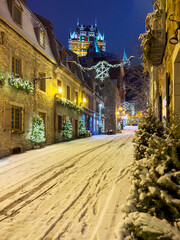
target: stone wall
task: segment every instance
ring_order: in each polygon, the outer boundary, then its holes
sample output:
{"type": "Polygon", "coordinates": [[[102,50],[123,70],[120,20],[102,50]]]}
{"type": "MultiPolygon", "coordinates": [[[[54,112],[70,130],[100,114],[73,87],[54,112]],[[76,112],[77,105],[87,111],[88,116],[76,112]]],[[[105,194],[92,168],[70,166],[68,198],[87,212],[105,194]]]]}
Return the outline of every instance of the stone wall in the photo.
{"type": "MultiPolygon", "coordinates": [[[[55,105],[54,98],[56,93],[58,92],[57,79],[62,80],[63,90],[62,97],[66,97],[66,88],[68,83],[71,89],[71,100],[74,101],[74,95],[76,90],[79,95],[82,88],[80,83],[67,72],[60,68],[55,72],[57,65],[54,61],[40,51],[10,26],[5,22],[1,21],[0,28],[0,33],[2,30],[5,34],[4,39],[4,44],[0,46],[0,73],[3,73],[5,77],[5,84],[0,86],[0,157],[6,156],[12,153],[14,148],[19,148],[21,152],[32,148],[33,146],[29,139],[31,129],[32,119],[36,114],[43,113],[45,114],[46,145],[51,144],[57,141],[54,124],[55,120],[55,105]],[[18,90],[14,87],[10,86],[8,82],[8,78],[11,77],[12,67],[12,55],[18,56],[21,60],[22,68],[22,75],[23,79],[27,80],[33,84],[34,84],[34,78],[39,78],[39,71],[45,73],[46,77],[50,77],[53,79],[46,79],[46,91],[40,91],[38,81],[35,86],[36,88],[34,93],[27,93],[23,90],[18,90]],[[22,130],[20,131],[12,132],[11,125],[11,107],[13,106],[21,107],[22,113],[22,130]]],[[[59,109],[61,115],[69,116],[78,119],[81,114],[75,114],[73,110],[64,111],[64,109],[59,109]]],[[[62,141],[61,137],[58,141],[62,141]]]]}
{"type": "MultiPolygon", "coordinates": [[[[151,103],[155,111],[157,116],[162,119],[166,127],[167,120],[168,122],[174,113],[180,115],[180,105],[178,104],[180,100],[180,78],[178,73],[177,73],[180,68],[180,41],[176,44],[170,44],[169,40],[175,32],[177,28],[177,23],[169,20],[170,15],[172,15],[171,18],[172,19],[179,21],[180,17],[180,7],[179,0],[174,1],[166,0],[158,0],[157,3],[162,12],[162,16],[158,21],[161,29],[164,29],[166,36],[166,42],[162,60],[161,64],[158,66],[151,66],[150,71],[151,84],[150,89],[151,103]],[[165,121],[164,116],[166,119],[165,121]]],[[[180,39],[180,34],[178,34],[178,39],[180,39]]]]}

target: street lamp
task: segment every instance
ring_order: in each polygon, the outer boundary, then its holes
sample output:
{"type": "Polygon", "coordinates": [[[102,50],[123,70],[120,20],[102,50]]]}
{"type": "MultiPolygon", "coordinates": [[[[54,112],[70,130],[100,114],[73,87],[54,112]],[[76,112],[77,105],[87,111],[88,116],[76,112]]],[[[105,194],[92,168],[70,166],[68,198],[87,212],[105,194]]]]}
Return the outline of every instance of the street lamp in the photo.
{"type": "Polygon", "coordinates": [[[46,79],[52,79],[52,77],[44,77],[40,78],[34,78],[34,85],[35,85],[40,81],[46,79]]]}
{"type": "Polygon", "coordinates": [[[58,90],[58,91],[61,95],[62,91],[62,87],[59,87],[58,90]]]}
{"type": "Polygon", "coordinates": [[[85,102],[86,104],[86,98],[84,97],[82,102],[80,104],[80,108],[85,102]]]}
{"type": "Polygon", "coordinates": [[[176,30],[175,31],[175,32],[171,38],[169,39],[169,43],[174,44],[174,45],[178,43],[178,31],[180,28],[180,22],[179,22],[175,20],[171,19],[171,15],[172,17],[173,15],[172,13],[169,17],[169,20],[172,21],[176,22],[178,26],[176,30]]]}

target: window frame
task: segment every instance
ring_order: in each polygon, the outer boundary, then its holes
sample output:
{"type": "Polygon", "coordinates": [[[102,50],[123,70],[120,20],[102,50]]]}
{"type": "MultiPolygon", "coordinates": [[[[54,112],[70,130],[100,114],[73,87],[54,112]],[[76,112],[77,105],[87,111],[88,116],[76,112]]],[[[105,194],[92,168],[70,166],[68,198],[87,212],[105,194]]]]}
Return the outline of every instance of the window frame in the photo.
{"type": "Polygon", "coordinates": [[[40,27],[39,32],[39,43],[42,48],[45,48],[45,33],[40,27]],[[41,41],[41,34],[43,38],[43,44],[41,41]]]}
{"type": "Polygon", "coordinates": [[[22,28],[22,10],[15,2],[13,5],[13,20],[18,26],[22,28]],[[15,8],[19,11],[20,15],[20,23],[17,22],[15,18],[15,8]]]}
{"type": "Polygon", "coordinates": [[[12,105],[11,108],[11,130],[12,132],[17,131],[21,131],[22,129],[22,107],[20,107],[12,105]],[[15,110],[19,110],[18,122],[19,126],[20,127],[16,128],[16,115],[15,110]]]}
{"type": "Polygon", "coordinates": [[[79,101],[79,96],[78,91],[75,91],[75,102],[77,106],[79,102],[78,99],[79,101]]]}
{"type": "MultiPolygon", "coordinates": [[[[43,80],[39,80],[39,85],[38,83],[39,89],[40,90],[44,92],[46,92],[46,79],[41,79],[43,80]]],[[[45,73],[41,71],[39,71],[39,78],[41,78],[46,77],[46,73],[45,73]]]]}
{"type": "Polygon", "coordinates": [[[62,97],[62,92],[59,92],[59,88],[63,89],[62,88],[62,81],[59,79],[57,79],[57,90],[59,97],[62,97]]]}
{"type": "Polygon", "coordinates": [[[66,95],[68,101],[69,100],[70,102],[71,98],[71,88],[68,84],[67,87],[66,95]],[[69,99],[68,96],[68,88],[69,90],[69,99]]]}
{"type": "Polygon", "coordinates": [[[13,54],[12,57],[12,76],[17,77],[21,77],[22,70],[21,72],[22,65],[22,62],[20,58],[13,54]],[[17,60],[19,63],[19,71],[20,72],[16,73],[17,67],[17,60]]]}

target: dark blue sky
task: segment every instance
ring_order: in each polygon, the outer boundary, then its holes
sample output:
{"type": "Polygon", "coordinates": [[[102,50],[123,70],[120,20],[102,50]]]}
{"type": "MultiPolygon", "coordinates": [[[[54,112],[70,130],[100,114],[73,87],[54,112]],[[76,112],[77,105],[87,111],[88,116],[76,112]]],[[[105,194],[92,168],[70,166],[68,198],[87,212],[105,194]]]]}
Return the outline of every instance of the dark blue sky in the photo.
{"type": "Polygon", "coordinates": [[[73,31],[75,29],[78,17],[80,24],[85,24],[89,25],[95,23],[95,19],[97,19],[98,28],[101,33],[105,33],[106,44],[106,48],[108,52],[112,52],[118,55],[122,55],[123,49],[126,48],[126,49],[130,48],[134,45],[138,38],[139,34],[145,32],[145,17],[148,12],[152,12],[152,4],[150,0],[97,0],[31,0],[27,0],[27,4],[30,9],[34,12],[48,19],[53,23],[56,36],[62,43],[64,45],[68,48],[68,41],[70,29],[73,31]]]}

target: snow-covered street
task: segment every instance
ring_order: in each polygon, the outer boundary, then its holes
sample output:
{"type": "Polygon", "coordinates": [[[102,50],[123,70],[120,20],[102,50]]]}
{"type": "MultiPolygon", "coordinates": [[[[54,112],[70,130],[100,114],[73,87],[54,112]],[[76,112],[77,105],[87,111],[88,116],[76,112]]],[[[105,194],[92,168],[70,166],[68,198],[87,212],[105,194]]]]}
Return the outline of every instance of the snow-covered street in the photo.
{"type": "Polygon", "coordinates": [[[0,240],[38,240],[43,239],[50,240],[54,239],[69,240],[113,240],[117,239],[119,227],[122,217],[121,207],[126,201],[126,197],[129,192],[130,184],[128,173],[133,164],[133,148],[132,141],[133,131],[123,131],[122,134],[103,136],[99,136],[62,143],[49,146],[43,149],[29,151],[25,153],[8,157],[0,160],[0,230],[1,228],[0,240]]]}

